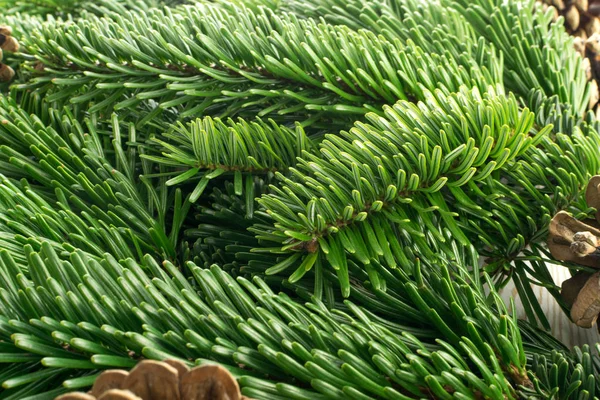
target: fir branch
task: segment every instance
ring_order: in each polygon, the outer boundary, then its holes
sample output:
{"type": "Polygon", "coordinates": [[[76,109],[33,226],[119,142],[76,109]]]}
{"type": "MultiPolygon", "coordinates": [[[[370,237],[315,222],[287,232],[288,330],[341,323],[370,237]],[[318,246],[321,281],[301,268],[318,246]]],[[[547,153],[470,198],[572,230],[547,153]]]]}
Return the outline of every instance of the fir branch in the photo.
{"type": "Polygon", "coordinates": [[[512,0],[506,2],[498,0],[489,1],[443,0],[442,4],[460,11],[472,25],[476,32],[504,53],[506,88],[524,97],[533,89],[541,89],[548,98],[556,94],[562,103],[571,105],[576,115],[583,116],[590,105],[591,86],[588,84],[581,57],[577,54],[573,46],[573,40],[564,29],[561,22],[552,23],[552,9],[545,12],[535,6],[535,0],[518,1],[512,0]]]}
{"type": "MultiPolygon", "coordinates": [[[[428,53],[412,43],[392,42],[365,31],[355,32],[343,27],[333,27],[310,20],[298,20],[288,15],[281,17],[265,9],[255,12],[242,8],[230,12],[215,6],[182,7],[177,14],[167,14],[157,11],[141,15],[134,13],[116,20],[92,18],[74,23],[45,24],[43,30],[25,39],[25,49],[39,61],[28,64],[33,79],[14,87],[25,90],[49,91],[47,101],[69,101],[74,104],[94,102],[91,111],[129,108],[151,99],[165,108],[178,107],[183,118],[203,111],[219,116],[256,114],[260,116],[289,116],[303,121],[307,126],[323,117],[359,117],[368,111],[378,112],[382,104],[409,97],[422,98],[421,84],[432,90],[441,86],[448,91],[456,91],[461,84],[477,85],[483,89],[498,82],[494,75],[482,70],[467,57],[454,58],[451,53],[428,53]],[[35,66],[41,63],[46,71],[36,78],[35,66]],[[100,33],[107,39],[100,43],[94,39],[100,33]],[[148,41],[149,36],[164,46],[157,46],[148,41]],[[60,91],[51,90],[55,85],[60,91]]],[[[492,64],[490,71],[498,69],[492,64]]]]}
{"type": "MultiPolygon", "coordinates": [[[[60,241],[73,234],[78,238],[77,245],[96,253],[103,247],[111,249],[121,256],[155,251],[175,261],[179,235],[190,203],[179,188],[166,186],[167,175],[174,173],[139,157],[148,152],[143,138],[132,125],[122,125],[117,117],[113,116],[108,138],[92,118],[86,120],[84,128],[67,109],[62,113],[55,110],[49,110],[50,127],[36,117],[28,115],[7,98],[2,98],[1,155],[3,162],[16,168],[8,169],[16,179],[26,178],[49,190],[39,217],[55,221],[47,238],[60,241]],[[75,232],[72,224],[79,225],[75,232]]],[[[6,206],[10,209],[17,206],[11,198],[14,194],[6,193],[6,206]]],[[[32,231],[16,231],[20,234],[33,237],[32,231]]],[[[25,218],[25,225],[37,223],[25,218]]],[[[9,191],[18,192],[18,188],[13,185],[9,191]]]]}
{"type": "MultiPolygon", "coordinates": [[[[513,320],[489,310],[475,288],[461,283],[468,271],[458,272],[459,281],[452,282],[443,267],[436,284],[453,288],[443,294],[443,304],[432,300],[424,290],[429,290],[428,280],[419,288],[411,284],[410,294],[429,311],[425,313],[433,317],[442,311],[458,313],[463,329],[472,329],[467,337],[447,336],[436,344],[420,341],[419,335],[430,336],[427,329],[417,330],[389,323],[384,326],[371,319],[358,307],[347,301],[349,313],[328,311],[321,303],[299,304],[284,295],[275,295],[258,279],[253,283],[241,278],[236,281],[216,267],[204,271],[190,263],[186,266],[195,278],[196,289],[168,262],[161,268],[151,257],[145,257],[142,265],[128,259],[120,263],[108,255],[97,261],[79,250],[64,259],[44,242],[39,254],[26,247],[30,279],[17,278],[19,269],[5,250],[0,258],[0,272],[7,282],[0,326],[0,332],[13,345],[12,354],[29,354],[22,361],[31,363],[36,358],[47,368],[86,370],[128,366],[133,364],[132,355],[153,358],[175,357],[185,359],[210,358],[230,365],[245,364],[245,370],[234,369],[246,394],[259,399],[283,396],[291,389],[308,399],[314,390],[326,399],[346,393],[375,397],[419,398],[438,391],[443,387],[471,396],[483,395],[493,398],[514,398],[514,389],[507,383],[524,373],[525,358],[513,320]],[[478,344],[484,336],[492,346],[499,346],[500,364],[485,360],[497,357],[492,347],[478,344]],[[284,373],[310,386],[294,390],[284,373]],[[265,374],[278,379],[279,385],[265,381],[265,374]],[[474,325],[464,312],[479,322],[474,325]],[[23,308],[17,302],[32,306],[23,308]]],[[[6,386],[17,388],[28,383],[25,379],[16,385],[14,376],[6,386]]],[[[446,333],[437,316],[436,328],[446,333]]],[[[449,322],[456,319],[444,314],[444,319],[449,322]]]]}
{"type": "MultiPolygon", "coordinates": [[[[408,266],[403,248],[392,245],[398,235],[413,237],[416,248],[426,248],[425,241],[429,236],[440,242],[447,240],[436,227],[445,226],[460,243],[474,243],[489,257],[487,269],[491,274],[511,270],[511,260],[529,245],[545,239],[545,227],[555,211],[572,207],[585,210],[575,188],[585,187],[588,177],[599,168],[594,154],[600,143],[598,135],[593,129],[586,136],[576,132],[569,137],[562,134],[550,137],[551,125],[539,130],[534,129],[535,116],[526,109],[521,111],[516,100],[489,92],[482,96],[475,90],[447,96],[438,91],[425,103],[414,105],[404,101],[385,109],[386,117],[369,114],[370,125],[360,123],[340,137],[330,136],[321,144],[322,158],[307,155],[299,164],[290,178],[281,177],[282,185],[261,198],[260,202],[275,222],[272,228],[256,227],[252,229],[259,239],[275,242],[280,252],[287,254],[279,266],[269,269],[265,273],[285,273],[293,284],[314,267],[317,259],[337,273],[343,295],[348,296],[351,289],[348,256],[365,270],[374,289],[390,287],[385,274],[375,271],[373,262],[382,263],[389,270],[408,266]]],[[[554,285],[546,269],[541,276],[542,284],[554,285]]],[[[325,279],[321,272],[315,272],[317,283],[325,279]]],[[[432,257],[431,253],[422,253],[422,258],[432,257]]]]}
{"type": "MultiPolygon", "coordinates": [[[[266,123],[260,120],[249,123],[240,119],[237,123],[231,119],[225,122],[208,117],[203,119],[199,119],[185,126],[181,123],[169,132],[164,134],[162,139],[154,138],[164,149],[162,156],[142,155],[143,158],[175,168],[189,168],[184,172],[165,182],[167,186],[179,185],[191,179],[199,181],[190,196],[190,202],[195,203],[211,180],[233,172],[236,194],[241,195],[243,191],[243,175],[246,174],[246,180],[252,181],[254,174],[272,174],[278,171],[286,175],[288,167],[295,165],[296,159],[305,151],[314,153],[314,144],[306,136],[299,123],[294,130],[278,125],[273,121],[266,123]],[[203,176],[199,171],[207,171],[203,176]]],[[[252,197],[246,201],[253,201],[252,197]]]]}
{"type": "Polygon", "coordinates": [[[159,150],[131,125],[124,124],[114,115],[106,133],[89,118],[85,127],[80,125],[68,108],[62,112],[49,111],[48,126],[35,117],[29,116],[8,99],[3,97],[0,115],[3,120],[0,130],[3,134],[1,141],[0,158],[13,179],[29,178],[48,190],[48,196],[28,205],[15,203],[14,198],[34,195],[26,187],[22,190],[5,179],[7,186],[4,205],[5,210],[18,214],[6,215],[6,221],[23,221],[20,228],[6,226],[6,231],[29,237],[44,237],[61,243],[73,234],[73,245],[99,255],[102,248],[110,248],[116,257],[137,257],[140,251],[147,252],[155,251],[174,260],[179,249],[180,231],[185,229],[187,215],[192,203],[196,202],[206,187],[212,187],[223,179],[232,178],[237,195],[245,194],[245,204],[253,204],[255,194],[252,184],[255,175],[267,178],[277,171],[286,174],[288,169],[304,151],[314,151],[314,146],[299,126],[294,130],[261,121],[247,122],[242,120],[226,122],[205,118],[165,133],[158,142],[169,152],[159,157],[159,150]],[[33,213],[45,221],[54,221],[46,231],[34,228],[40,223],[28,219],[33,213]],[[74,223],[79,227],[73,233],[74,223]]]}
{"type": "MultiPolygon", "coordinates": [[[[588,103],[591,93],[581,61],[573,47],[573,40],[564,30],[561,22],[553,23],[551,10],[545,13],[534,7],[535,0],[518,1],[514,0],[506,2],[499,0],[490,1],[444,0],[440,3],[411,0],[381,0],[364,3],[358,0],[338,1],[309,0],[305,1],[292,1],[286,6],[292,12],[314,18],[320,17],[334,24],[344,25],[357,29],[368,29],[389,38],[413,39],[423,49],[436,48],[467,52],[479,41],[478,50],[471,53],[479,55],[475,58],[482,66],[487,66],[496,73],[504,74],[505,89],[525,99],[531,90],[542,90],[546,97],[558,96],[561,103],[571,106],[576,115],[583,116],[589,107],[588,103]],[[486,57],[494,49],[500,52],[504,63],[502,71],[493,69],[486,57]],[[453,32],[452,36],[439,31],[453,32]]],[[[535,112],[533,105],[527,104],[535,112]]]]}
{"type": "Polygon", "coordinates": [[[86,388],[101,369],[133,366],[138,358],[179,358],[190,362],[221,361],[237,375],[245,395],[258,399],[411,398],[594,398],[599,392],[600,358],[588,346],[570,352],[535,326],[549,325],[529,287],[540,284],[559,296],[545,263],[548,255],[541,245],[551,214],[566,208],[579,216],[591,212],[579,195],[589,176],[600,171],[598,122],[585,110],[589,91],[566,33],[539,10],[533,13],[532,2],[446,0],[423,5],[415,0],[286,1],[256,0],[225,1],[156,10],[154,0],[38,2],[0,1],[13,12],[44,15],[16,23],[25,44],[18,80],[9,97],[0,99],[0,280],[0,379],[5,389],[0,398],[51,398],[67,390],[86,388]],[[515,320],[494,288],[513,278],[531,323],[515,320]],[[267,188],[275,172],[280,182],[267,188]],[[349,132],[336,133],[358,120],[349,132]],[[487,261],[480,271],[479,255],[487,261]]]}
{"type": "Polygon", "coordinates": [[[66,17],[70,15],[75,15],[84,14],[88,11],[96,12],[101,15],[107,12],[124,12],[130,9],[148,10],[152,8],[168,5],[173,6],[186,1],[187,0],[100,0],[96,1],[82,0],[0,0],[0,7],[5,15],[25,14],[31,16],[36,15],[45,16],[50,15],[58,17],[66,17]]]}

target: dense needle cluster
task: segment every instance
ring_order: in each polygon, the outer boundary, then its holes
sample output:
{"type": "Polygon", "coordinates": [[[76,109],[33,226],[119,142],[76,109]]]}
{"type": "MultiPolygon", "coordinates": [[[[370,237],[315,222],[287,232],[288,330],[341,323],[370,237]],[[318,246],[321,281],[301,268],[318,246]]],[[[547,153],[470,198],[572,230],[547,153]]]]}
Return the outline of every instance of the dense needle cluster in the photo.
{"type": "MultiPolygon", "coordinates": [[[[568,314],[570,309],[548,271],[547,229],[554,214],[566,212],[579,219],[594,216],[583,195],[590,178],[600,172],[600,126],[590,108],[596,98],[581,57],[554,11],[529,0],[368,0],[227,0],[211,1],[103,0],[0,0],[2,20],[20,46],[4,52],[2,63],[17,74],[2,86],[0,101],[0,385],[0,399],[51,399],[70,391],[87,391],[105,369],[130,369],[143,360],[177,360],[188,365],[219,363],[236,377],[243,396],[254,399],[578,399],[600,398],[600,344],[569,349],[551,336],[549,323],[531,287],[544,286],[568,314]],[[517,320],[514,304],[504,305],[497,291],[513,280],[528,321],[517,320]]],[[[565,261],[574,274],[586,267],[565,261]]]]}

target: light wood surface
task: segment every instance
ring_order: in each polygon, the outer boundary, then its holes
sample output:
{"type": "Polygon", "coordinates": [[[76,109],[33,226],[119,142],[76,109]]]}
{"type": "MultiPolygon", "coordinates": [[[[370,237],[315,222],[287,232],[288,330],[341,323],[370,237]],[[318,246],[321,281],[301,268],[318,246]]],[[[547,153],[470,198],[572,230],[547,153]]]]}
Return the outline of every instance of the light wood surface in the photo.
{"type": "MultiPolygon", "coordinates": [[[[553,335],[569,347],[578,346],[585,344],[593,345],[600,341],[600,335],[595,327],[591,329],[584,329],[577,326],[571,322],[568,316],[564,313],[555,300],[544,288],[537,286],[533,289],[551,325],[553,335]]],[[[515,286],[511,282],[500,293],[506,304],[509,304],[511,297],[515,299],[515,303],[517,307],[518,317],[527,320],[515,286]]],[[[569,270],[564,267],[552,264],[547,265],[555,282],[559,286],[570,277],[569,270]]]]}

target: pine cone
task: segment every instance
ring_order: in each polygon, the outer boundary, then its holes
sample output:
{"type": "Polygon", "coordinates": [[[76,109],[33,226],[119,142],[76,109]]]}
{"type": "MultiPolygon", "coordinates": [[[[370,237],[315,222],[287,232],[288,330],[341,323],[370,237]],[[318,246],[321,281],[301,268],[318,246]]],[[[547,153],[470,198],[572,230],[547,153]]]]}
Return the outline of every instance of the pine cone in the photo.
{"type": "Polygon", "coordinates": [[[581,327],[590,328],[595,324],[600,312],[600,176],[595,176],[590,180],[586,192],[586,201],[588,205],[599,210],[595,216],[595,220],[580,221],[563,211],[556,214],[550,223],[549,230],[548,246],[553,257],[558,260],[572,262],[599,270],[595,273],[583,271],[579,272],[562,284],[561,295],[566,304],[571,306],[570,316],[574,323],[581,327]]]}
{"type": "Polygon", "coordinates": [[[55,400],[185,400],[251,400],[241,395],[239,387],[234,377],[223,367],[216,365],[206,365],[190,369],[183,362],[176,360],[167,360],[163,362],[144,360],[129,372],[122,370],[108,370],[102,373],[96,380],[89,393],[69,393],[56,398],[55,400]]]}
{"type": "Polygon", "coordinates": [[[0,63],[0,82],[7,82],[13,79],[13,78],[15,74],[14,70],[9,66],[5,64],[0,63]]]}
{"type": "MultiPolygon", "coordinates": [[[[14,52],[18,51],[19,47],[19,42],[12,36],[12,29],[9,27],[0,25],[0,61],[2,61],[4,52],[14,52]]],[[[9,66],[5,64],[0,63],[0,82],[7,82],[13,79],[15,73],[13,69],[9,66]]]]}
{"type": "Polygon", "coordinates": [[[600,96],[598,89],[600,82],[600,0],[541,0],[542,6],[545,10],[552,6],[555,11],[555,19],[560,16],[564,17],[565,22],[565,27],[569,33],[575,37],[574,44],[575,49],[584,58],[583,67],[586,71],[588,80],[592,81],[592,92],[589,105],[589,108],[596,111],[600,115],[600,107],[598,107],[600,96]]]}
{"type": "Polygon", "coordinates": [[[5,51],[12,52],[16,52],[19,50],[20,46],[17,40],[13,37],[12,36],[0,33],[0,48],[5,51]]]}

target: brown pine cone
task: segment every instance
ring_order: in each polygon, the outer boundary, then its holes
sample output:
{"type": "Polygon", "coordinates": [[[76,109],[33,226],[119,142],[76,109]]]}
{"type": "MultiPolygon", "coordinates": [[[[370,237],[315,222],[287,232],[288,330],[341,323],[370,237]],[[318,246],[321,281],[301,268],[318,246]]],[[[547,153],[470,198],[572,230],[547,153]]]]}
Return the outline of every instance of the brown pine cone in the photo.
{"type": "Polygon", "coordinates": [[[537,0],[544,11],[551,7],[555,10],[555,19],[561,16],[564,18],[564,25],[566,29],[574,38],[574,49],[583,57],[582,67],[585,71],[588,79],[592,85],[592,92],[589,105],[589,109],[594,111],[600,116],[598,88],[600,85],[600,64],[600,1],[596,0],[537,0]]]}
{"type": "Polygon", "coordinates": [[[20,46],[18,42],[12,35],[12,29],[8,26],[0,25],[0,48],[5,51],[10,52],[17,52],[20,46]]]}
{"type": "Polygon", "coordinates": [[[218,365],[204,365],[190,369],[184,362],[177,360],[167,360],[163,362],[144,360],[129,372],[122,370],[107,370],[98,377],[89,393],[71,393],[60,396],[54,400],[199,400],[251,400],[241,395],[239,386],[235,378],[224,368],[218,365]]]}
{"type": "Polygon", "coordinates": [[[15,74],[14,70],[9,66],[5,64],[0,64],[0,82],[8,82],[12,80],[15,74]]]}
{"type": "MultiPolygon", "coordinates": [[[[580,327],[591,328],[596,322],[600,313],[600,211],[596,213],[594,220],[579,221],[563,211],[555,215],[550,224],[549,228],[548,247],[553,257],[558,260],[576,263],[599,271],[596,272],[580,271],[562,284],[561,295],[566,304],[571,307],[570,315],[573,322],[580,327]]],[[[595,176],[589,182],[585,196],[588,206],[600,210],[600,176],[595,176]]]]}

